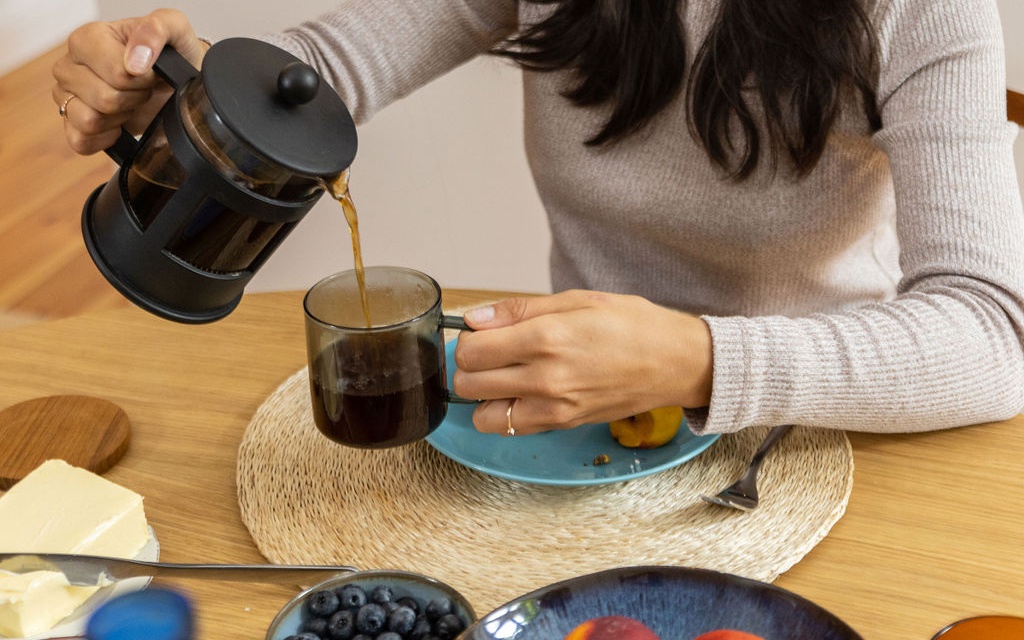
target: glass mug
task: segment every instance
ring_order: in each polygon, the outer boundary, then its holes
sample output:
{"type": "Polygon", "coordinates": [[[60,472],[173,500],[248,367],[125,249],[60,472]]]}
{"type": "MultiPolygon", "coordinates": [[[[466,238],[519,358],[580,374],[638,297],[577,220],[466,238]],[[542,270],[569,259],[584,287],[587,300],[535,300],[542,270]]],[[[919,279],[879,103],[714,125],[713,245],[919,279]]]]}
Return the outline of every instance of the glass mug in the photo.
{"type": "Polygon", "coordinates": [[[461,317],[443,315],[441,308],[441,288],[433,278],[416,270],[401,267],[379,266],[365,268],[365,282],[370,323],[364,314],[356,270],[344,271],[321,280],[307,292],[304,301],[308,370],[314,422],[321,433],[336,443],[359,448],[388,448],[406,444],[425,438],[443,422],[449,402],[476,403],[456,396],[447,389],[446,364],[443,329],[468,329],[461,317]]]}

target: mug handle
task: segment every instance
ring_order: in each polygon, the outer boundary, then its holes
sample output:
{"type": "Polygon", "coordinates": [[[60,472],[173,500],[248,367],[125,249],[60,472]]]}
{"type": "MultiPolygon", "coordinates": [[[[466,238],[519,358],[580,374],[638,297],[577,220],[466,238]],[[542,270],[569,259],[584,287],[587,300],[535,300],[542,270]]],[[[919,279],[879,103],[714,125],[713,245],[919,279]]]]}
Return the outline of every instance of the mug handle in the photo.
{"type": "MultiPolygon", "coordinates": [[[[474,331],[465,322],[462,316],[442,315],[441,320],[441,325],[442,329],[455,329],[465,331],[474,331]]],[[[458,404],[479,404],[480,400],[474,400],[466,399],[456,395],[449,390],[446,390],[448,402],[458,404]]]]}

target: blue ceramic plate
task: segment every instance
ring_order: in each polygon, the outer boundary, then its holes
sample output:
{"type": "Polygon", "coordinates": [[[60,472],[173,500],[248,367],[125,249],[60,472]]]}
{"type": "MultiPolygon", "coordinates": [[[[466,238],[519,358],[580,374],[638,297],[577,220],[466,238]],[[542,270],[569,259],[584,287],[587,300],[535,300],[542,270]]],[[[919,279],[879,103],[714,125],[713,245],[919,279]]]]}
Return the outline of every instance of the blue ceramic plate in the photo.
{"type": "MultiPolygon", "coordinates": [[[[624,481],[644,476],[677,466],[701,453],[717,440],[717,435],[695,436],[684,425],[672,441],[656,449],[644,450],[627,448],[618,444],[610,434],[608,423],[584,425],[574,429],[555,431],[526,436],[506,437],[502,435],[480,433],[472,425],[473,405],[450,404],[445,421],[426,439],[435,449],[455,461],[473,469],[495,476],[528,483],[554,485],[590,485],[624,481]],[[607,464],[594,466],[594,458],[606,453],[611,461],[607,464]]],[[[447,367],[449,389],[455,366],[453,359],[454,342],[447,345],[447,367]]]]}
{"type": "Polygon", "coordinates": [[[625,616],[640,621],[663,640],[691,640],[709,631],[724,629],[743,631],[765,639],[862,640],[861,636],[841,620],[823,608],[793,593],[772,585],[728,574],[708,570],[665,566],[642,566],[612,569],[553,584],[518,598],[484,616],[468,629],[462,640],[560,640],[578,625],[590,619],[605,616],[625,616]]]}

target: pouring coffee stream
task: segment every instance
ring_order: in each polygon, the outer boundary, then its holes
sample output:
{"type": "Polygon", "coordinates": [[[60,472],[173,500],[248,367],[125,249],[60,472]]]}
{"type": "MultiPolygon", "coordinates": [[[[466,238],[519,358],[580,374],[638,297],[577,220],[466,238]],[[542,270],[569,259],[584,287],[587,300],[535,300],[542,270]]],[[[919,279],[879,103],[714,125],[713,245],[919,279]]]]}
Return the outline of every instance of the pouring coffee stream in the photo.
{"type": "Polygon", "coordinates": [[[358,216],[349,187],[350,168],[346,168],[334,182],[324,182],[324,188],[341,206],[350,231],[353,252],[354,266],[359,289],[359,294],[366,328],[373,327],[372,322],[366,285],[365,269],[362,257],[361,239],[358,222],[358,216]]]}

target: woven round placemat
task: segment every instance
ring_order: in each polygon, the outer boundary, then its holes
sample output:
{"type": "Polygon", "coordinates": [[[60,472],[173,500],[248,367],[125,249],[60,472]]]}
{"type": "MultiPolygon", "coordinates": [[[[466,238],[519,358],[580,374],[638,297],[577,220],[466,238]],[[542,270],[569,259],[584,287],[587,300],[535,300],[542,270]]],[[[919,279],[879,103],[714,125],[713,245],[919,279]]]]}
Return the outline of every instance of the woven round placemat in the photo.
{"type": "Polygon", "coordinates": [[[529,591],[566,578],[624,565],[664,564],[708,568],[770,582],[808,553],[843,515],[852,486],[853,460],[849,441],[842,432],[800,427],[793,429],[771,452],[760,472],[761,507],[749,514],[705,504],[698,495],[716,492],[739,476],[768,429],[753,428],[722,437],[705,452],[676,468],[626,482],[580,487],[524,484],[490,476],[455,463],[424,442],[386,450],[360,450],[334,444],[319,434],[312,419],[305,368],[292,375],[264,402],[250,422],[239,449],[237,472],[238,494],[242,517],[261,553],[275,564],[351,564],[363,569],[404,569],[443,580],[464,594],[480,615],[529,591]]]}

